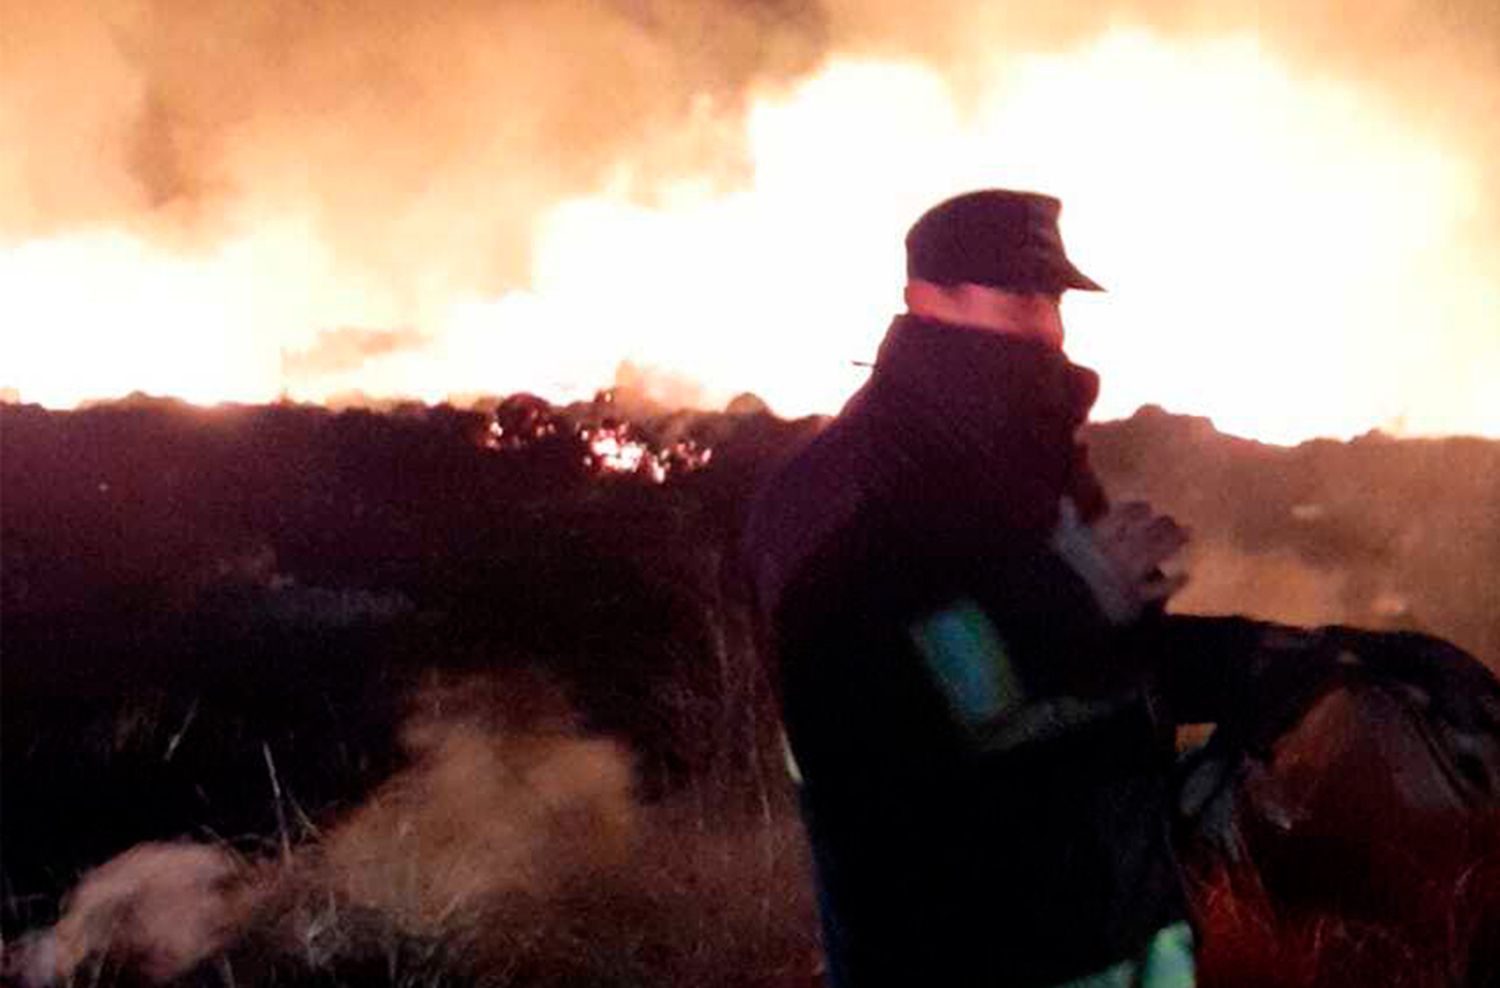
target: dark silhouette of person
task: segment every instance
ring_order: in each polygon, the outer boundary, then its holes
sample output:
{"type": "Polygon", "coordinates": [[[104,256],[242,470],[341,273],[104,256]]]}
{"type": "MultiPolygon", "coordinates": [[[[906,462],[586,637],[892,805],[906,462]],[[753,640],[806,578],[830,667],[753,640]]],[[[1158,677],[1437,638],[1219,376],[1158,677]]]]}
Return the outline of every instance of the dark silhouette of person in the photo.
{"type": "Polygon", "coordinates": [[[1111,512],[1076,435],[1098,393],[1098,376],[1065,357],[1059,303],[1065,289],[1099,289],[1068,260],[1059,235],[1056,198],[991,189],[947,200],[920,218],[908,234],[907,312],[892,322],[869,379],[826,430],[764,486],[752,513],[748,545],[779,673],[788,743],[802,777],[805,815],[815,854],[830,969],[836,984],[1059,984],[1090,976],[1174,972],[1178,985],[1192,982],[1191,935],[1167,827],[1172,734],[1153,712],[1141,665],[1125,644],[1128,628],[1182,585],[1160,569],[1188,537],[1175,522],[1138,503],[1111,512]]]}
{"type": "Polygon", "coordinates": [[[1271,743],[1363,656],[1385,674],[1421,683],[1452,724],[1493,732],[1500,694],[1480,664],[1435,639],[1384,639],[1346,628],[1304,629],[1240,618],[1167,615],[1164,606],[1186,577],[1165,571],[1189,534],[1145,503],[1109,504],[1076,435],[1097,395],[1098,377],[1066,357],[1059,303],[1064,291],[1099,289],[1068,260],[1058,231],[1059,200],[1028,192],[983,189],[942,202],[918,219],[907,235],[906,312],[893,320],[866,383],[825,428],[763,483],[752,506],[745,547],[781,695],[784,728],[813,852],[830,976],[835,985],[1189,985],[1195,982],[1192,926],[1173,841],[1174,824],[1195,819],[1212,839],[1233,840],[1226,814],[1246,757],[1269,758],[1271,743]],[[1177,723],[1217,723],[1207,754],[1180,768],[1174,743],[1177,723]]]}

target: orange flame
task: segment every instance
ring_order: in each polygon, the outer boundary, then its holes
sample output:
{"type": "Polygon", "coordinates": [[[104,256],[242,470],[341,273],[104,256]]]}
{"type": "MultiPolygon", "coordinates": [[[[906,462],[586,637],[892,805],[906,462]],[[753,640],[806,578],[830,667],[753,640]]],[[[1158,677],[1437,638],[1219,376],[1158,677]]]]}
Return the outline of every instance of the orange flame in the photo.
{"type": "MultiPolygon", "coordinates": [[[[1070,351],[1104,373],[1099,417],[1123,416],[1144,402],[1211,417],[1222,430],[1272,441],[1357,434],[1374,427],[1412,434],[1500,434],[1500,284],[1493,275],[1497,250],[1468,225],[1480,202],[1479,165],[1387,106],[1334,79],[1299,78],[1252,38],[1173,44],[1146,33],[1113,33],[1068,53],[997,62],[982,71],[976,97],[961,102],[936,72],[910,64],[835,59],[794,89],[755,100],[744,122],[752,171],[743,187],[727,192],[701,178],[675,182],[650,207],[631,200],[628,169],[609,192],[560,204],[534,229],[530,287],[495,296],[453,287],[440,258],[413,255],[410,284],[390,285],[348,268],[295,217],[251,217],[213,253],[181,257],[121,233],[85,233],[0,247],[0,295],[10,314],[0,354],[0,385],[53,407],[141,390],[199,400],[326,399],[349,391],[437,400],[452,395],[530,391],[558,401],[583,398],[610,384],[623,360],[698,382],[708,402],[753,390],[784,414],[834,410],[863,377],[853,362],[869,359],[899,301],[902,232],[926,205],[954,191],[990,184],[1041,189],[1064,197],[1064,234],[1079,265],[1113,289],[1107,296],[1066,299],[1070,351]],[[304,359],[330,330],[384,338],[350,367],[304,359]]],[[[604,459],[635,456],[627,442],[604,459]]]]}

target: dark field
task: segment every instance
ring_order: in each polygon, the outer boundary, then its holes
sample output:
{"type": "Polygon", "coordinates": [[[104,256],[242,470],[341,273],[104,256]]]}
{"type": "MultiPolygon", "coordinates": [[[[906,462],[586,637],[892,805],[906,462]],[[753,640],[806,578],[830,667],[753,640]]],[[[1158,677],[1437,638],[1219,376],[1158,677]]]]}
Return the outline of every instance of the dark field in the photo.
{"type": "MultiPolygon", "coordinates": [[[[17,937],[58,921],[63,898],[84,872],[143,842],[177,842],[136,852],[80,890],[46,955],[79,983],[131,983],[144,974],[193,984],[814,985],[820,981],[816,929],[793,791],[783,772],[771,683],[756,657],[746,589],[732,550],[755,479],[819,423],[778,421],[748,399],[723,414],[669,413],[620,395],[562,409],[522,397],[476,411],[408,406],[377,413],[284,406],[201,409],[141,399],[69,413],[0,405],[0,571],[4,674],[0,716],[0,920],[10,964],[40,956],[17,937]]],[[[1321,442],[1284,450],[1219,436],[1206,422],[1145,410],[1129,421],[1091,427],[1093,458],[1114,497],[1144,496],[1195,530],[1181,610],[1430,631],[1500,665],[1500,443],[1475,440],[1321,442]]],[[[1500,831],[1491,817],[1420,835],[1392,814],[1340,839],[1319,833],[1318,857],[1343,864],[1315,875],[1296,846],[1260,844],[1254,870],[1195,855],[1206,985],[1500,985],[1500,831]],[[1404,855],[1399,887],[1352,874],[1392,844],[1404,855]]]]}

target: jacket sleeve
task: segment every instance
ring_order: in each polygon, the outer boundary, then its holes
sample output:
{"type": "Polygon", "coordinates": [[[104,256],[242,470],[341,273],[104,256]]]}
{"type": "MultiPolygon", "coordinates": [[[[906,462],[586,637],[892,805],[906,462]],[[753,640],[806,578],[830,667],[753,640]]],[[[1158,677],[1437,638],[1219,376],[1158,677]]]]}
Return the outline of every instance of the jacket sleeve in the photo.
{"type": "Polygon", "coordinates": [[[1121,630],[1102,612],[1085,581],[1041,539],[1016,532],[984,556],[980,575],[967,584],[979,590],[974,596],[943,596],[938,607],[917,612],[906,631],[930,679],[947,698],[952,714],[979,749],[992,752],[1015,750],[1042,741],[1060,740],[1114,719],[1139,701],[1142,677],[1121,647],[1121,630]]]}
{"type": "Polygon", "coordinates": [[[1444,639],[1411,631],[1372,631],[1337,625],[1308,628],[1238,617],[1155,615],[1143,619],[1130,633],[1129,649],[1155,668],[1156,686],[1177,723],[1213,722],[1230,727],[1253,749],[1265,749],[1294,724],[1320,696],[1352,678],[1397,684],[1423,693],[1432,713],[1463,732],[1500,731],[1500,680],[1478,659],[1444,639]]]}
{"type": "Polygon", "coordinates": [[[1296,723],[1318,698],[1336,685],[1352,661],[1328,629],[1311,629],[1235,616],[1155,615],[1145,617],[1131,632],[1131,650],[1149,658],[1155,673],[1155,682],[1171,718],[1178,723],[1217,723],[1252,751],[1267,751],[1277,738],[1296,723]]]}

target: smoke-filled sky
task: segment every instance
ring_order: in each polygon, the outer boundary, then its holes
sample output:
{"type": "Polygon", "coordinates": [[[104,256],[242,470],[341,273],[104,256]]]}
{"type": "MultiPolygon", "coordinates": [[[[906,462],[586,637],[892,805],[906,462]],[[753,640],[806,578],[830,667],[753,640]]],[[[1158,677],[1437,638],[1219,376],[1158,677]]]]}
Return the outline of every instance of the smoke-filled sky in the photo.
{"type": "Polygon", "coordinates": [[[1500,200],[1500,8],[1490,0],[1336,2],[1133,0],[1036,5],[874,0],[598,0],[429,3],[190,0],[0,1],[0,385],[53,406],[140,390],[202,400],[323,399],[349,391],[422,397],[529,390],[564,399],[609,384],[627,360],[714,402],[753,389],[785,414],[836,409],[899,303],[901,233],[935,199],[979,185],[1016,185],[1061,194],[1070,253],[1110,294],[1066,301],[1071,351],[1106,377],[1098,416],[1125,415],[1144,401],[1212,417],[1222,429],[1274,440],[1386,430],[1500,434],[1500,200]]]}

